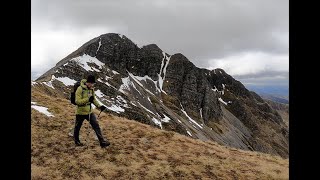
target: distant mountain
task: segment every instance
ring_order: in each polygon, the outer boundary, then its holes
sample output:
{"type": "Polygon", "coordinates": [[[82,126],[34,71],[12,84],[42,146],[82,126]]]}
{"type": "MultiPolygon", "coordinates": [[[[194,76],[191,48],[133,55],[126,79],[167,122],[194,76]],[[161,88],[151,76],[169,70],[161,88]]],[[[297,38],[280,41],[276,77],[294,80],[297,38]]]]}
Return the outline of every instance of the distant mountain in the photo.
{"type": "Polygon", "coordinates": [[[287,86],[276,86],[274,85],[260,86],[248,84],[244,86],[246,86],[250,91],[253,91],[258,94],[264,99],[266,99],[277,102],[287,104],[289,104],[289,90],[287,86]]]}
{"type": "Polygon", "coordinates": [[[197,67],[182,54],[178,53],[171,55],[162,51],[156,44],[150,44],[140,48],[125,36],[114,33],[101,35],[89,41],[60,61],[53,67],[33,82],[33,88],[38,88],[47,94],[53,96],[68,98],[74,82],[80,80],[93,73],[97,77],[96,94],[100,102],[105,104],[109,113],[131,119],[169,131],[174,131],[187,136],[205,141],[214,141],[224,145],[247,150],[253,150],[288,157],[289,153],[289,130],[278,112],[272,108],[257,94],[249,91],[241,82],[236,80],[222,69],[209,70],[197,67]]]}
{"type": "Polygon", "coordinates": [[[246,84],[245,87],[252,91],[253,91],[260,95],[260,94],[264,94],[273,95],[288,99],[289,94],[289,90],[288,86],[282,86],[284,85],[279,86],[275,85],[267,85],[263,86],[259,85],[246,84]]]}
{"type": "Polygon", "coordinates": [[[266,99],[265,101],[274,109],[279,113],[286,124],[289,125],[289,104],[287,104],[281,103],[266,99]]]}
{"type": "Polygon", "coordinates": [[[262,94],[258,94],[264,99],[270,100],[272,101],[285,104],[289,104],[289,100],[288,97],[280,96],[281,95],[270,94],[266,94],[260,93],[262,94]]]}

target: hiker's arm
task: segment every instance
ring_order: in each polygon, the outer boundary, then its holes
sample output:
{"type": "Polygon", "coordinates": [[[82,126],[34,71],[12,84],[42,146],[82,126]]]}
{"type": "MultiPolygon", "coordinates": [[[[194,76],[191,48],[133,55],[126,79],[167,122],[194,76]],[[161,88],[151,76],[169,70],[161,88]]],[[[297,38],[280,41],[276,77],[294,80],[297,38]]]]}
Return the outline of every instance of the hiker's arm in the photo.
{"type": "Polygon", "coordinates": [[[83,88],[79,87],[78,88],[76,91],[76,95],[75,100],[76,104],[82,106],[80,105],[84,105],[89,102],[89,98],[88,97],[84,98],[82,98],[82,89],[83,88]]]}
{"type": "Polygon", "coordinates": [[[102,107],[101,106],[96,99],[96,97],[94,93],[92,94],[94,94],[94,98],[93,102],[96,107],[98,108],[102,107]]]}

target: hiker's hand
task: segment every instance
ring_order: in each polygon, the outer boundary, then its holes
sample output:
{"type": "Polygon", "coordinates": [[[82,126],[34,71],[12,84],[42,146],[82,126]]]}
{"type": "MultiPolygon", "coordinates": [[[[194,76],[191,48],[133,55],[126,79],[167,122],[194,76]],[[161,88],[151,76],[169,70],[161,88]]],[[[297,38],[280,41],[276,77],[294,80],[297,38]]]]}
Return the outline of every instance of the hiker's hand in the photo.
{"type": "Polygon", "coordinates": [[[94,98],[95,97],[91,96],[90,95],[89,102],[93,103],[94,98]]]}
{"type": "Polygon", "coordinates": [[[101,111],[103,111],[107,108],[103,105],[100,107],[101,111]]]}

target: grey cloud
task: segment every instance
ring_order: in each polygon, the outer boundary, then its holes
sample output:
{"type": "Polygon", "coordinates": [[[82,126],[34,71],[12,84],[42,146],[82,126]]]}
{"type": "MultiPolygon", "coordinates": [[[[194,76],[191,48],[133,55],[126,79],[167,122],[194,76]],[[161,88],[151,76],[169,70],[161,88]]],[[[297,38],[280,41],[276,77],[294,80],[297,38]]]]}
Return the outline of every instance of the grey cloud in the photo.
{"type": "Polygon", "coordinates": [[[239,79],[245,79],[262,78],[277,78],[275,77],[283,78],[287,78],[289,77],[289,73],[288,72],[280,71],[263,71],[258,73],[254,73],[243,75],[239,75],[233,76],[239,79]]]}
{"type": "Polygon", "coordinates": [[[263,71],[258,73],[252,74],[241,75],[233,76],[236,80],[238,80],[244,84],[260,86],[272,85],[283,86],[288,86],[289,80],[289,74],[288,72],[280,71],[263,71]]]}
{"type": "Polygon", "coordinates": [[[107,27],[117,32],[125,35],[140,46],[152,43],[157,44],[161,49],[170,54],[181,52],[198,67],[209,67],[211,59],[217,59],[243,52],[262,52],[270,54],[288,54],[288,0],[244,0],[240,1],[230,0],[202,0],[196,1],[192,0],[159,0],[155,1],[145,0],[132,1],[128,0],[109,1],[105,0],[53,0],[49,1],[41,0],[32,0],[32,22],[34,27],[40,28],[44,25],[52,29],[76,29],[85,30],[94,27],[107,27]]]}
{"type": "Polygon", "coordinates": [[[135,41],[139,44],[156,43],[164,50],[170,53],[181,52],[197,64],[205,66],[208,58],[219,58],[236,52],[257,50],[272,53],[288,53],[288,47],[279,42],[272,34],[273,32],[288,33],[288,1],[261,1],[257,0],[247,1],[204,1],[165,1],[161,3],[160,1],[133,1],[129,0],[113,1],[87,1],[83,0],[71,1],[60,0],[48,1],[39,0],[33,1],[33,12],[34,19],[40,23],[44,22],[48,22],[52,23],[52,28],[62,28],[65,26],[74,26],[74,28],[87,28],[91,26],[106,26],[113,27],[135,41]]]}

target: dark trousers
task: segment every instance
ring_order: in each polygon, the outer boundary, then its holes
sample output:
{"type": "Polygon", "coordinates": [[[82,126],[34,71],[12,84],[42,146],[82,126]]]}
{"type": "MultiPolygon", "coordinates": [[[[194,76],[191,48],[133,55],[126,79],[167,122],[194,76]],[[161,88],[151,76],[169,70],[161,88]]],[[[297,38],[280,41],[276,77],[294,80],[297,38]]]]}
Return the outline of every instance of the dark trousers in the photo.
{"type": "Polygon", "coordinates": [[[74,139],[76,142],[80,142],[79,137],[79,132],[84,120],[88,120],[96,134],[98,138],[100,143],[105,141],[102,135],[101,130],[95,115],[92,112],[90,115],[90,122],[89,119],[89,115],[76,115],[76,119],[74,131],[74,139]]]}

